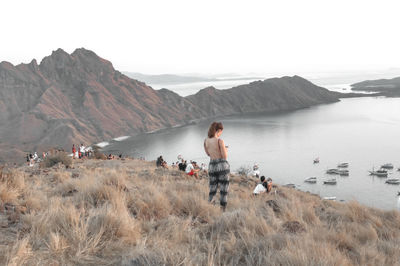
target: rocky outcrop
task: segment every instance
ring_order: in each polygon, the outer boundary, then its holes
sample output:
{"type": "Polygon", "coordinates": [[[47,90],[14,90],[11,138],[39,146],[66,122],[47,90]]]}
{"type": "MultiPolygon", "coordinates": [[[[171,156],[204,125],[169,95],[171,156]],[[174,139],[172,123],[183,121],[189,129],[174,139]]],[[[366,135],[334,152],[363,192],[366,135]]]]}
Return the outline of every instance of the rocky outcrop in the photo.
{"type": "Polygon", "coordinates": [[[60,48],[37,64],[35,59],[31,63],[14,66],[7,62],[0,62],[0,160],[21,159],[25,153],[34,150],[40,151],[52,147],[60,147],[69,150],[72,143],[92,143],[119,136],[136,134],[188,123],[195,120],[224,115],[253,112],[287,110],[302,108],[317,104],[338,101],[338,96],[298,76],[278,78],[254,82],[227,90],[218,90],[212,87],[204,89],[194,95],[182,97],[171,91],[164,89],[158,91],[137,80],[130,78],[115,70],[110,62],[98,56],[94,52],[81,48],[69,54],[60,48]]]}

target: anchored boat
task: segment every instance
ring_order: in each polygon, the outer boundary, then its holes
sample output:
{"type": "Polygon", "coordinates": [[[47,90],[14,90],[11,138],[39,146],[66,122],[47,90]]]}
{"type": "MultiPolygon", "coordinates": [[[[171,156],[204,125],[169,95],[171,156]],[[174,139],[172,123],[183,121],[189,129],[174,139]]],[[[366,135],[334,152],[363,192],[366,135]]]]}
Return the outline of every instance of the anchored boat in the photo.
{"type": "Polygon", "coordinates": [[[390,184],[400,184],[400,179],[398,178],[389,178],[391,179],[387,179],[385,182],[385,183],[390,184]]]}
{"type": "Polygon", "coordinates": [[[349,165],[349,163],[339,163],[337,167],[340,168],[347,168],[349,165]]]}
{"type": "Polygon", "coordinates": [[[332,197],[323,197],[324,200],[336,200],[336,197],[334,196],[330,196],[332,197]]]}
{"type": "Polygon", "coordinates": [[[349,176],[349,170],[339,170],[339,175],[342,176],[349,176]]]}
{"type": "Polygon", "coordinates": [[[337,183],[336,179],[330,179],[323,181],[324,184],[335,185],[337,183]]]}
{"type": "Polygon", "coordinates": [[[305,179],[304,182],[311,183],[316,183],[317,182],[317,178],[315,177],[312,177],[305,179]]]}
{"type": "Polygon", "coordinates": [[[393,169],[394,168],[393,164],[389,163],[387,163],[383,165],[382,164],[381,168],[386,169],[393,169]]]}
{"type": "Polygon", "coordinates": [[[329,169],[325,172],[328,174],[340,174],[340,173],[338,169],[329,169]]]}
{"type": "Polygon", "coordinates": [[[296,185],[292,183],[288,183],[282,186],[285,186],[283,187],[296,188],[296,185]]]}
{"type": "Polygon", "coordinates": [[[375,170],[369,171],[370,173],[370,175],[374,175],[380,177],[387,177],[388,175],[388,174],[387,170],[384,169],[380,169],[376,171],[375,170]]]}

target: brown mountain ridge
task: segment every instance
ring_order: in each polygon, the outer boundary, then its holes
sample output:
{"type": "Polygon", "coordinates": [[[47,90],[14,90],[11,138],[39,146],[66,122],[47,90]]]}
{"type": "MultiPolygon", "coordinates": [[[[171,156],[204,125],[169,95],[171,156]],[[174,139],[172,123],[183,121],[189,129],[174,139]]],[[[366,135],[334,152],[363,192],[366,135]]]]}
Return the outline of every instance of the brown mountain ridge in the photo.
{"type": "Polygon", "coordinates": [[[98,56],[92,51],[81,48],[69,54],[59,49],[43,59],[39,65],[35,60],[28,64],[13,65],[7,62],[0,62],[0,161],[21,161],[27,151],[39,151],[53,147],[61,147],[69,150],[73,143],[92,143],[124,135],[132,135],[189,123],[196,120],[226,115],[256,112],[291,110],[308,107],[313,105],[338,101],[338,95],[316,85],[298,76],[269,79],[235,87],[227,90],[218,90],[212,87],[206,88],[191,96],[183,97],[167,89],[155,90],[144,83],[126,76],[114,69],[112,63],[98,56]]]}

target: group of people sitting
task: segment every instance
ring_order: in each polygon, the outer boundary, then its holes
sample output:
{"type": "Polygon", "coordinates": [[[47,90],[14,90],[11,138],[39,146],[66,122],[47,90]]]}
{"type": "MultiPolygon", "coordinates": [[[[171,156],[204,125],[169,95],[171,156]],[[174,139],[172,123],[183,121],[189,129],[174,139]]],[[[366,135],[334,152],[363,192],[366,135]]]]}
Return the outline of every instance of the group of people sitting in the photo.
{"type": "MultiPolygon", "coordinates": [[[[204,163],[202,163],[200,167],[195,161],[190,161],[189,163],[180,156],[178,156],[178,157],[180,161],[174,162],[172,163],[171,167],[174,169],[179,169],[180,171],[184,171],[187,175],[192,176],[193,176],[197,179],[199,178],[199,174],[200,172],[207,173],[206,167],[204,163]]],[[[166,161],[164,160],[162,156],[159,156],[156,161],[156,166],[159,167],[167,168],[168,170],[168,165],[166,161]]]]}

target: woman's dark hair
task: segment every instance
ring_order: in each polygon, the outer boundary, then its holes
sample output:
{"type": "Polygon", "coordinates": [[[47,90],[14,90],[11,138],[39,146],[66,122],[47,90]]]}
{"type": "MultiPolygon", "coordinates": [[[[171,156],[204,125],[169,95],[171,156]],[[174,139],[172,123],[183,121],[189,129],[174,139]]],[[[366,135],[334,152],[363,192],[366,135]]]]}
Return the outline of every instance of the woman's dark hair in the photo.
{"type": "Polygon", "coordinates": [[[208,136],[209,138],[213,138],[214,137],[216,132],[219,130],[223,130],[223,126],[221,122],[213,122],[210,126],[208,132],[208,136]]]}

